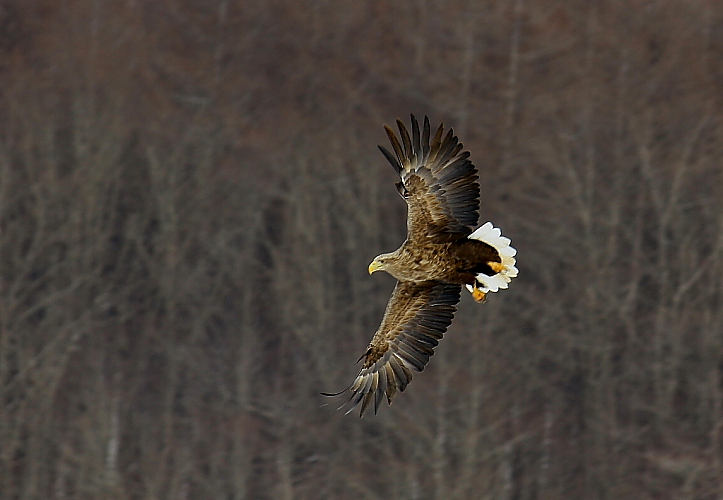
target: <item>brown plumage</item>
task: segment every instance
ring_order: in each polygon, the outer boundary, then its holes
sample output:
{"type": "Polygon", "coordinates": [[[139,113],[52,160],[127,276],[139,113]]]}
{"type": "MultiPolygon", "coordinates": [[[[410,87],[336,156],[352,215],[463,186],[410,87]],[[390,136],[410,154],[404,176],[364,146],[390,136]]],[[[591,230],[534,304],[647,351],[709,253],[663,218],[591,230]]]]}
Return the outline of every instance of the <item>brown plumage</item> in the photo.
{"type": "Polygon", "coordinates": [[[348,413],[361,403],[361,417],[373,399],[375,414],[385,394],[390,405],[398,389],[403,392],[412,377],[412,371],[422,371],[451,322],[459,300],[462,285],[466,286],[478,302],[482,302],[487,292],[505,288],[512,277],[517,275],[514,256],[516,252],[498,230],[488,223],[472,232],[478,221],[480,187],[476,169],[451,129],[445,136],[442,124],[431,140],[429,121],[426,116],[421,134],[417,120],[411,115],[412,132],[411,137],[403,123],[397,119],[401,142],[390,128],[385,126],[394,154],[379,145],[381,151],[400,176],[397,189],[408,205],[408,237],[398,250],[377,256],[369,266],[370,274],[378,270],[384,270],[398,279],[380,326],[362,357],[363,365],[357,377],[347,389],[331,396],[348,395],[342,407],[350,403],[348,413]]]}

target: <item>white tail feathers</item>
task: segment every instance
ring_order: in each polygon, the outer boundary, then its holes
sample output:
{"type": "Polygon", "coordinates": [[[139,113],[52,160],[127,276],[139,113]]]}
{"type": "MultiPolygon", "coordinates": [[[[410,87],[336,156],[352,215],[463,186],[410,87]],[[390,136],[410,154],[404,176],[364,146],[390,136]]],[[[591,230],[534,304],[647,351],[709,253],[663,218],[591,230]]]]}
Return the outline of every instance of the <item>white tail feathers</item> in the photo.
{"type": "MultiPolygon", "coordinates": [[[[479,290],[485,293],[490,292],[495,292],[499,290],[508,288],[508,284],[512,279],[518,275],[518,270],[515,266],[516,262],[515,256],[517,252],[516,249],[510,246],[511,240],[501,235],[501,230],[493,226],[491,222],[487,222],[467,237],[470,239],[475,239],[488,244],[497,250],[501,258],[502,269],[496,274],[492,276],[481,273],[476,276],[479,290]]],[[[470,285],[466,285],[467,289],[472,293],[475,289],[470,285]]]]}

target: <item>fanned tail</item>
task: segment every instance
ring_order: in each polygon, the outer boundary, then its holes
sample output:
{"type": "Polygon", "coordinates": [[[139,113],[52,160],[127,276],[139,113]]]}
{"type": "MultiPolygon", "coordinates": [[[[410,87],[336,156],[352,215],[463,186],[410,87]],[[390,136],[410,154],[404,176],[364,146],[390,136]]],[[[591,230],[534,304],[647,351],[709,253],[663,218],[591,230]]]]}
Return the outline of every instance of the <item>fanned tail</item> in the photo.
{"type": "Polygon", "coordinates": [[[472,285],[466,285],[467,289],[475,296],[475,289],[484,294],[491,292],[496,292],[500,289],[506,289],[511,279],[518,275],[518,270],[515,266],[516,262],[515,256],[518,251],[510,245],[511,240],[501,235],[501,230],[493,226],[492,222],[487,222],[467,237],[473,239],[484,242],[497,250],[501,259],[501,268],[496,274],[489,276],[483,273],[479,273],[476,277],[476,288],[472,285]]]}

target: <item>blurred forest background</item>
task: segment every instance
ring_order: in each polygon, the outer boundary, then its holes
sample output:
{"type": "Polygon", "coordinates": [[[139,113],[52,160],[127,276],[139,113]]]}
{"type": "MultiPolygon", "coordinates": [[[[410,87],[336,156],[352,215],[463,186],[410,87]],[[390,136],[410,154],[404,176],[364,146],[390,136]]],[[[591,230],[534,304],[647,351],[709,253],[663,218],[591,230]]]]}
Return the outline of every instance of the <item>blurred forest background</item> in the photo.
{"type": "Polygon", "coordinates": [[[715,0],[282,1],[272,0],[1,0],[0,7],[0,493],[2,499],[598,499],[721,499],[723,486],[723,4],[715,0]],[[318,392],[341,390],[357,375],[356,361],[377,327],[395,280],[386,275],[366,275],[372,257],[397,247],[404,238],[406,208],[393,186],[394,173],[375,146],[387,142],[381,125],[412,113],[454,127],[480,170],[483,188],[481,221],[494,220],[519,250],[520,277],[481,307],[464,295],[459,313],[429,366],[393,404],[361,419],[336,412],[318,392]]]}

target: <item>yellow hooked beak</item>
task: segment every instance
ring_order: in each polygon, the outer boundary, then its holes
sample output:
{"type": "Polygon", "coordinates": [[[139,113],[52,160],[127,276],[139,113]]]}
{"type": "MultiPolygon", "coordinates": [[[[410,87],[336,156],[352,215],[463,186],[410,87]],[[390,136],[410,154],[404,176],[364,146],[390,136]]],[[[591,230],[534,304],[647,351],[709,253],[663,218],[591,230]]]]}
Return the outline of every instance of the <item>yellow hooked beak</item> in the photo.
{"type": "Polygon", "coordinates": [[[375,260],[369,265],[368,270],[370,275],[376,271],[380,269],[381,269],[382,265],[379,261],[375,260]]]}

